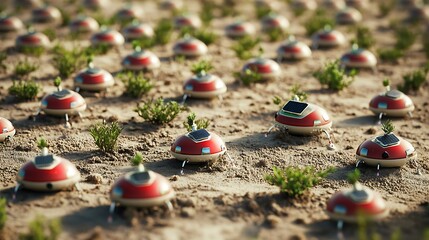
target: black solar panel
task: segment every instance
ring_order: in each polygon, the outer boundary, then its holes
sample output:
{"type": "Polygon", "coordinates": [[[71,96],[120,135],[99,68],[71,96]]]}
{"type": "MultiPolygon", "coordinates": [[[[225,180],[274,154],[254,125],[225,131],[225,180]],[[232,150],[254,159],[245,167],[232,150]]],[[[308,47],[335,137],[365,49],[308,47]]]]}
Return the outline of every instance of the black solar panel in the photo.
{"type": "Polygon", "coordinates": [[[55,97],[60,98],[62,98],[70,94],[70,91],[66,89],[62,89],[64,90],[58,91],[54,93],[55,97]]]}
{"type": "Polygon", "coordinates": [[[401,92],[397,90],[390,90],[392,91],[388,91],[386,94],[386,96],[391,97],[389,98],[393,98],[395,99],[400,97],[401,96],[401,92]]]}
{"type": "Polygon", "coordinates": [[[149,181],[150,177],[149,172],[145,171],[141,172],[138,172],[134,173],[130,176],[131,180],[139,183],[144,183],[149,181]]]}
{"type": "Polygon", "coordinates": [[[200,130],[193,131],[188,134],[189,137],[195,141],[201,141],[209,138],[210,134],[209,132],[204,129],[198,129],[200,130]]]}
{"type": "Polygon", "coordinates": [[[283,107],[282,110],[286,112],[298,115],[301,115],[303,111],[307,108],[308,104],[307,103],[294,101],[290,100],[292,101],[287,102],[283,107]]]}
{"type": "Polygon", "coordinates": [[[394,145],[399,142],[399,139],[393,134],[389,134],[381,136],[380,136],[375,139],[383,146],[389,146],[394,145]]]}
{"type": "Polygon", "coordinates": [[[54,162],[54,158],[53,155],[48,155],[44,156],[37,156],[35,159],[35,164],[38,165],[49,165],[53,163],[54,162]]]}

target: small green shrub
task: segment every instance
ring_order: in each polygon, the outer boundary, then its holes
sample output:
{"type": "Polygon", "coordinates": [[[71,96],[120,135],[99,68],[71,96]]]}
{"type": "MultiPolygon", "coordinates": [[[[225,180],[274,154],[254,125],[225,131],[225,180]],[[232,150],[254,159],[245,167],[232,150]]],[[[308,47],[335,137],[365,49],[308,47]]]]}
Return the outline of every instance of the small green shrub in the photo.
{"type": "Polygon", "coordinates": [[[125,90],[124,94],[134,98],[140,98],[148,93],[153,87],[153,85],[149,79],[145,78],[143,73],[141,73],[141,72],[137,74],[132,72],[126,72],[118,75],[119,78],[123,81],[125,86],[125,90]]]}
{"type": "Polygon", "coordinates": [[[105,13],[101,11],[98,11],[97,14],[96,14],[93,16],[95,20],[99,23],[100,26],[112,26],[115,22],[115,17],[107,17],[105,13]]]}
{"type": "Polygon", "coordinates": [[[325,64],[324,68],[317,71],[312,75],[317,78],[322,85],[327,85],[329,89],[333,90],[338,91],[342,90],[350,85],[354,81],[354,77],[357,73],[357,71],[353,69],[349,72],[349,75],[346,74],[345,70],[340,67],[337,60],[335,61],[329,62],[325,64]]]}
{"type": "Polygon", "coordinates": [[[192,127],[195,123],[196,129],[196,130],[200,129],[204,129],[208,127],[210,124],[210,120],[208,119],[196,119],[196,114],[192,112],[190,115],[188,115],[187,119],[188,120],[183,122],[184,127],[186,128],[188,132],[192,131],[192,127]]]}
{"type": "Polygon", "coordinates": [[[10,94],[15,96],[19,99],[25,101],[33,100],[36,99],[39,92],[41,88],[40,85],[33,81],[22,81],[22,80],[18,82],[14,81],[13,80],[13,85],[8,89],[9,93],[10,94]]]}
{"type": "Polygon", "coordinates": [[[14,72],[17,77],[24,77],[35,71],[39,68],[39,65],[34,64],[28,61],[29,60],[25,60],[23,61],[19,61],[15,68],[14,72]]]}
{"type": "Polygon", "coordinates": [[[202,60],[192,65],[191,70],[194,74],[207,73],[211,70],[213,69],[213,65],[209,61],[205,60],[202,60]]]}
{"type": "Polygon", "coordinates": [[[248,86],[252,84],[253,83],[259,82],[263,80],[262,75],[259,73],[250,69],[246,69],[243,74],[241,71],[234,74],[236,78],[241,80],[244,85],[248,86]]]}
{"type": "Polygon", "coordinates": [[[356,28],[356,37],[352,42],[353,44],[357,44],[359,47],[367,49],[371,48],[375,43],[375,39],[372,34],[369,28],[360,26],[356,28]]]}
{"type": "Polygon", "coordinates": [[[5,64],[5,60],[6,60],[8,55],[7,54],[5,51],[1,51],[0,54],[0,72],[7,70],[7,65],[5,64]]]}
{"type": "Polygon", "coordinates": [[[355,184],[359,181],[361,173],[360,175],[360,173],[359,169],[356,168],[355,170],[347,174],[347,180],[350,184],[354,185],[355,184]]]}
{"type": "Polygon", "coordinates": [[[261,19],[271,13],[273,11],[268,7],[255,7],[255,14],[258,19],[261,19]]]}
{"type": "Polygon", "coordinates": [[[280,105],[283,101],[281,97],[277,95],[275,95],[272,100],[275,105],[280,105]]]}
{"type": "Polygon", "coordinates": [[[22,53],[28,55],[32,55],[38,57],[40,57],[44,52],[45,54],[46,49],[44,47],[40,46],[32,46],[34,47],[26,46],[22,46],[24,47],[19,47],[17,50],[22,53]]]}
{"type": "Polygon", "coordinates": [[[62,18],[61,26],[63,27],[67,27],[69,24],[71,20],[71,17],[68,11],[64,11],[66,10],[60,8],[59,10],[61,14],[62,18]]]}
{"type": "Polygon", "coordinates": [[[143,153],[138,152],[134,155],[135,156],[131,158],[130,161],[133,166],[140,166],[138,165],[143,164],[144,160],[144,158],[142,154],[143,153]]]}
{"type": "Polygon", "coordinates": [[[172,36],[173,30],[173,26],[170,20],[168,19],[164,19],[160,20],[154,30],[154,42],[158,45],[164,45],[170,42],[172,36]]]}
{"type": "Polygon", "coordinates": [[[104,152],[112,152],[115,150],[117,143],[118,138],[121,133],[123,129],[118,122],[113,122],[109,124],[107,123],[98,123],[91,126],[89,130],[90,134],[98,148],[104,152]]]}
{"type": "Polygon", "coordinates": [[[41,138],[37,141],[37,146],[41,151],[43,148],[47,148],[48,146],[48,144],[46,140],[47,139],[41,138]]]}
{"type": "Polygon", "coordinates": [[[244,36],[246,37],[241,38],[237,43],[232,46],[232,50],[235,52],[237,57],[243,60],[246,60],[251,58],[255,55],[252,52],[253,49],[258,46],[260,42],[260,38],[253,38],[249,36],[244,36]]]}
{"type": "Polygon", "coordinates": [[[57,88],[59,92],[62,81],[61,77],[57,76],[59,77],[56,77],[53,81],[54,86],[57,87],[57,88]]]}
{"type": "Polygon", "coordinates": [[[411,91],[418,91],[422,85],[426,82],[427,73],[428,69],[419,69],[414,71],[403,76],[403,83],[399,85],[398,84],[398,89],[401,91],[405,93],[409,93],[411,91]]]}
{"type": "Polygon", "coordinates": [[[310,188],[316,185],[324,178],[334,171],[333,167],[322,171],[317,171],[313,166],[309,166],[302,168],[294,167],[290,166],[283,169],[277,167],[273,167],[273,173],[265,177],[266,181],[271,184],[280,187],[280,192],[284,193],[290,197],[294,198],[298,196],[302,195],[310,188]]]}
{"type": "Polygon", "coordinates": [[[395,62],[400,58],[404,56],[404,51],[399,49],[393,48],[391,49],[378,49],[378,54],[380,59],[384,61],[395,62]]]}
{"type": "Polygon", "coordinates": [[[206,44],[208,46],[216,42],[218,38],[218,37],[214,32],[207,30],[201,29],[203,30],[196,30],[193,34],[194,37],[200,40],[206,44]]]}
{"type": "Polygon", "coordinates": [[[83,52],[84,55],[95,55],[93,56],[101,55],[105,55],[111,48],[112,50],[112,46],[108,45],[110,44],[102,43],[98,43],[100,44],[92,45],[84,49],[83,52]]]}
{"type": "Polygon", "coordinates": [[[394,9],[395,5],[395,1],[393,0],[385,0],[383,1],[379,1],[378,3],[379,13],[381,17],[385,17],[386,16],[394,9]]]}
{"type": "Polygon", "coordinates": [[[135,110],[138,114],[141,117],[145,120],[157,124],[164,124],[170,122],[183,110],[181,106],[177,102],[173,101],[168,102],[164,102],[162,97],[155,100],[145,102],[141,105],[138,106],[135,110]]]}
{"type": "Polygon", "coordinates": [[[395,29],[395,33],[396,39],[395,48],[399,50],[407,50],[413,45],[417,38],[417,35],[414,30],[409,28],[410,27],[403,26],[402,27],[398,27],[395,29]]]}
{"type": "Polygon", "coordinates": [[[56,39],[57,37],[57,35],[55,29],[52,28],[48,28],[42,31],[42,33],[46,35],[50,41],[52,41],[56,39]]]}
{"type": "Polygon", "coordinates": [[[212,11],[216,8],[216,4],[209,0],[208,1],[204,1],[202,4],[202,9],[200,14],[200,18],[205,26],[208,27],[214,18],[214,11],[212,11]]]}
{"type": "Polygon", "coordinates": [[[85,58],[85,54],[81,51],[76,49],[75,48],[71,50],[67,50],[61,46],[58,45],[54,51],[55,53],[53,59],[53,63],[54,67],[58,70],[60,76],[64,78],[67,78],[78,70],[84,67],[86,62],[85,58]]]}
{"type": "Polygon", "coordinates": [[[327,17],[325,12],[320,10],[319,11],[315,11],[317,12],[303,24],[306,30],[307,36],[310,36],[316,32],[322,29],[326,26],[329,26],[334,27],[335,25],[335,21],[331,18],[327,17]]]}
{"type": "Polygon", "coordinates": [[[6,223],[7,219],[7,214],[6,209],[7,203],[6,198],[2,197],[1,199],[0,197],[0,232],[3,229],[6,223]]]}
{"type": "Polygon", "coordinates": [[[60,233],[61,235],[62,229],[61,223],[58,219],[48,220],[44,217],[39,215],[29,224],[29,232],[26,234],[21,234],[19,237],[20,240],[54,240],[59,239],[60,233]]]}

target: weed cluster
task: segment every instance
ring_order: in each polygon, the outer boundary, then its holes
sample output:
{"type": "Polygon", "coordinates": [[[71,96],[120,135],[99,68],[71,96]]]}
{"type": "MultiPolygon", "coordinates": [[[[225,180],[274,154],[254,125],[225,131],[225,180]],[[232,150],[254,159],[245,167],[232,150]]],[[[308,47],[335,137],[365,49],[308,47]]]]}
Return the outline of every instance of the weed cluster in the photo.
{"type": "Polygon", "coordinates": [[[52,28],[48,28],[42,31],[42,33],[46,35],[50,41],[52,41],[56,39],[57,37],[57,32],[52,28]]]}
{"type": "Polygon", "coordinates": [[[182,106],[175,101],[165,102],[162,97],[155,100],[148,101],[143,103],[142,105],[138,105],[135,110],[138,114],[141,117],[145,120],[157,124],[164,124],[170,122],[183,110],[182,106]]]}
{"type": "Polygon", "coordinates": [[[26,81],[20,80],[19,82],[13,81],[13,82],[12,86],[8,89],[9,94],[15,96],[19,99],[24,101],[28,101],[36,99],[39,92],[41,88],[37,83],[31,80],[30,81],[26,81]]]}
{"type": "Polygon", "coordinates": [[[381,128],[382,130],[385,134],[389,134],[393,132],[395,128],[395,127],[391,121],[392,120],[388,120],[383,123],[381,128]]]}
{"type": "Polygon", "coordinates": [[[263,80],[262,75],[259,73],[250,69],[247,69],[243,72],[238,72],[234,74],[236,78],[241,80],[244,85],[248,86],[253,83],[259,82],[263,80]]]}
{"type": "Polygon", "coordinates": [[[75,48],[71,49],[73,50],[68,50],[61,46],[62,45],[59,45],[55,46],[54,51],[53,64],[58,71],[60,76],[64,78],[67,78],[72,74],[83,67],[86,63],[85,56],[84,52],[75,48]]]}
{"type": "Polygon", "coordinates": [[[185,27],[181,29],[180,34],[181,37],[187,36],[191,36],[202,41],[203,42],[207,45],[210,45],[217,41],[218,37],[215,33],[206,29],[194,29],[189,27],[185,27]]]}
{"type": "Polygon", "coordinates": [[[306,30],[307,35],[310,36],[316,32],[322,29],[326,26],[330,26],[334,28],[335,22],[332,18],[327,17],[325,12],[321,10],[319,10],[315,12],[315,14],[304,23],[304,26],[306,30]]]}
{"type": "Polygon", "coordinates": [[[399,49],[391,48],[393,49],[379,49],[378,52],[379,58],[384,61],[396,62],[398,59],[404,56],[404,51],[399,49]]]}
{"type": "Polygon", "coordinates": [[[356,44],[360,47],[367,49],[371,48],[375,43],[375,40],[369,28],[360,26],[356,28],[356,37],[352,42],[352,44],[356,44]]]}
{"type": "Polygon", "coordinates": [[[350,85],[354,81],[354,77],[357,73],[357,70],[352,69],[347,76],[345,70],[340,67],[337,60],[335,61],[329,62],[325,64],[324,68],[317,71],[312,75],[317,78],[322,85],[327,85],[329,89],[333,90],[338,91],[342,90],[350,85]]]}
{"type": "Polygon", "coordinates": [[[189,132],[193,130],[192,128],[195,124],[196,130],[200,129],[204,129],[208,127],[210,124],[210,120],[208,119],[196,119],[196,115],[195,113],[191,113],[187,118],[187,121],[184,121],[183,124],[184,126],[187,130],[189,132]]]}
{"type": "Polygon", "coordinates": [[[143,73],[141,73],[141,72],[137,74],[132,72],[125,72],[118,75],[118,77],[123,81],[125,86],[125,90],[124,94],[130,96],[134,98],[140,98],[149,92],[153,87],[153,85],[150,80],[144,77],[143,73]]]}
{"type": "Polygon", "coordinates": [[[209,61],[205,60],[202,60],[192,65],[191,70],[194,74],[198,74],[207,73],[211,70],[213,69],[213,65],[209,61]]]}
{"type": "Polygon", "coordinates": [[[61,235],[62,229],[61,223],[58,219],[48,220],[44,217],[39,215],[29,224],[29,232],[26,234],[21,234],[19,237],[20,240],[54,240],[59,239],[60,233],[61,235]]]}
{"type": "Polygon", "coordinates": [[[30,61],[26,60],[22,61],[19,61],[17,65],[15,67],[15,71],[14,69],[15,76],[19,77],[19,78],[27,76],[31,73],[35,71],[39,68],[39,65],[31,63],[30,61]]]}
{"type": "Polygon", "coordinates": [[[48,143],[47,142],[44,138],[40,138],[37,142],[37,146],[41,151],[43,148],[47,148],[48,147],[48,143]]]}
{"type": "Polygon", "coordinates": [[[1,51],[0,54],[0,72],[8,70],[7,69],[7,64],[6,66],[5,61],[7,58],[7,53],[5,51],[1,51]]]}
{"type": "Polygon", "coordinates": [[[419,69],[407,74],[403,76],[403,83],[399,85],[398,84],[398,89],[403,92],[405,93],[409,93],[411,91],[418,91],[422,85],[426,82],[427,72],[428,74],[428,69],[424,68],[426,69],[419,69]]]}
{"type": "Polygon", "coordinates": [[[144,162],[144,158],[142,154],[143,153],[137,152],[130,160],[131,164],[134,166],[138,166],[144,162]]]}
{"type": "Polygon", "coordinates": [[[400,58],[404,56],[406,50],[408,50],[413,45],[417,38],[417,35],[414,30],[409,28],[405,26],[395,27],[395,34],[396,40],[394,48],[379,49],[378,52],[380,59],[387,61],[395,62],[396,61],[400,58]]]}
{"type": "Polygon", "coordinates": [[[22,53],[28,55],[32,55],[38,57],[39,57],[47,50],[42,46],[21,46],[23,47],[19,47],[17,50],[22,53]]]}
{"type": "Polygon", "coordinates": [[[313,166],[309,166],[302,168],[294,167],[290,166],[283,169],[277,167],[273,167],[273,173],[265,177],[266,181],[271,184],[280,187],[280,192],[284,193],[290,197],[294,198],[303,194],[310,188],[316,185],[324,178],[334,171],[333,167],[322,171],[317,171],[313,166]]]}
{"type": "Polygon", "coordinates": [[[246,60],[251,58],[255,55],[252,52],[253,49],[258,46],[260,42],[260,38],[253,38],[249,36],[244,36],[246,37],[241,38],[237,43],[232,46],[232,50],[236,53],[237,57],[243,60],[246,60]]]}
{"type": "Polygon", "coordinates": [[[109,124],[107,123],[98,123],[91,126],[89,130],[90,134],[98,148],[104,152],[112,152],[115,150],[117,143],[118,138],[123,129],[118,122],[113,122],[109,124]]]}
{"type": "Polygon", "coordinates": [[[299,101],[305,102],[306,101],[308,96],[307,92],[306,92],[301,89],[301,85],[297,84],[294,84],[291,89],[290,91],[291,97],[291,99],[295,99],[293,98],[297,97],[299,101]]]}

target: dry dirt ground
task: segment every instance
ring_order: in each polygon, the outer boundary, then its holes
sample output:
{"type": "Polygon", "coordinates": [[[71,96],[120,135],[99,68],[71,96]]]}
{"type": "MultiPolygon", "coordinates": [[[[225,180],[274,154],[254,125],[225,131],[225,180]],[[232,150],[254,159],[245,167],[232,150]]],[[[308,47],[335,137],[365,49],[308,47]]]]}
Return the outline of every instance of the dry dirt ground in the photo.
{"type": "MultiPolygon", "coordinates": [[[[30,76],[44,87],[39,99],[45,94],[53,91],[52,80],[58,73],[52,65],[52,55],[46,54],[39,58],[25,56],[14,51],[14,35],[3,36],[0,48],[8,51],[7,70],[0,74],[0,116],[10,119],[18,131],[12,142],[0,145],[1,196],[8,198],[7,215],[8,219],[3,237],[14,239],[20,233],[28,231],[28,223],[39,213],[49,218],[60,218],[63,226],[62,239],[332,239],[336,239],[338,235],[335,222],[329,220],[324,211],[327,201],[333,193],[348,186],[345,175],[354,169],[356,148],[363,140],[381,132],[375,117],[367,108],[371,97],[383,91],[382,79],[389,76],[394,86],[402,81],[402,75],[419,67],[427,61],[418,42],[398,64],[379,63],[377,72],[362,71],[349,88],[338,93],[325,89],[310,75],[328,60],[338,58],[349,49],[349,45],[336,49],[314,51],[311,60],[294,63],[281,63],[282,75],[278,80],[246,87],[233,78],[233,73],[240,69],[244,62],[236,58],[230,47],[234,42],[224,37],[223,28],[236,18],[216,18],[212,23],[213,30],[221,35],[219,42],[210,46],[208,57],[214,64],[214,72],[226,82],[228,89],[222,102],[217,99],[210,101],[189,99],[186,104],[190,110],[213,121],[209,129],[223,137],[234,163],[225,158],[212,166],[188,165],[181,176],[181,163],[170,156],[169,147],[176,137],[186,132],[182,124],[188,113],[183,113],[170,124],[158,127],[145,122],[133,111],[139,101],[122,96],[124,85],[118,80],[105,97],[95,94],[83,93],[88,106],[81,119],[73,117],[71,129],[64,128],[63,120],[42,115],[35,122],[29,117],[37,111],[40,102],[13,102],[8,95],[8,88],[12,85],[14,67],[18,61],[26,58],[42,66],[30,76]],[[138,151],[144,154],[146,167],[169,178],[177,193],[173,212],[169,213],[163,208],[140,211],[119,208],[114,215],[113,223],[107,223],[109,200],[108,192],[113,181],[130,169],[129,159],[138,151]],[[337,150],[328,152],[326,139],[323,135],[311,137],[290,136],[276,129],[266,138],[263,133],[273,124],[273,116],[278,107],[272,103],[272,96],[277,95],[287,98],[292,84],[300,83],[309,94],[309,101],[324,107],[335,121],[332,131],[337,150]],[[49,142],[51,151],[74,162],[82,174],[81,191],[66,191],[55,193],[37,193],[21,189],[13,203],[12,198],[15,177],[20,166],[38,154],[35,141],[44,136],[49,142]],[[322,169],[335,166],[338,170],[313,189],[307,197],[293,201],[278,193],[279,189],[266,183],[263,178],[275,166],[310,166],[322,169]],[[99,152],[87,130],[90,125],[109,118],[117,119],[124,127],[116,154],[106,154],[99,152]],[[95,184],[85,180],[93,174],[102,174],[103,183],[95,184]]],[[[403,237],[410,239],[423,239],[423,229],[429,227],[428,195],[429,177],[429,88],[427,82],[420,91],[410,95],[416,106],[413,116],[402,119],[393,119],[398,134],[411,142],[417,150],[420,176],[416,164],[408,163],[403,168],[382,169],[377,177],[375,168],[361,166],[363,184],[379,192],[387,202],[391,214],[383,221],[369,225],[368,231],[377,232],[387,239],[392,231],[400,229],[403,237]]],[[[182,94],[182,83],[191,76],[190,67],[196,60],[172,61],[172,42],[164,47],[157,47],[152,50],[163,60],[160,73],[153,81],[156,87],[142,100],[160,97],[180,101],[182,94]]],[[[401,19],[404,10],[397,9],[387,18],[378,18],[376,2],[364,12],[364,24],[372,29],[377,40],[377,47],[393,45],[393,33],[388,28],[391,17],[401,19]]],[[[120,60],[132,50],[128,45],[118,50],[95,58],[95,65],[115,73],[121,70],[120,60]]],[[[278,11],[291,19],[291,31],[301,40],[310,43],[302,24],[308,16],[295,17],[282,2],[278,11]]],[[[153,24],[161,17],[170,15],[159,10],[153,1],[136,2],[135,6],[146,10],[143,19],[153,24]]],[[[248,19],[259,28],[259,23],[253,15],[252,4],[246,2],[240,11],[242,18],[248,19]]],[[[276,49],[280,42],[271,43],[263,41],[264,57],[274,58],[276,49]]],[[[347,239],[357,238],[357,225],[346,224],[342,234],[347,239]]],[[[72,46],[67,28],[56,28],[62,43],[72,46]]],[[[112,1],[105,15],[113,14],[121,5],[121,1],[112,1]]],[[[186,1],[191,11],[198,11],[200,5],[195,1],[186,1]]],[[[347,27],[339,27],[350,40],[354,35],[347,27]]],[[[28,8],[17,15],[25,20],[30,18],[28,8]]],[[[70,78],[64,80],[63,87],[72,87],[74,81],[70,78]]],[[[76,8],[54,2],[70,12],[76,8]]],[[[89,41],[83,40],[74,44],[89,45],[89,41]]]]}

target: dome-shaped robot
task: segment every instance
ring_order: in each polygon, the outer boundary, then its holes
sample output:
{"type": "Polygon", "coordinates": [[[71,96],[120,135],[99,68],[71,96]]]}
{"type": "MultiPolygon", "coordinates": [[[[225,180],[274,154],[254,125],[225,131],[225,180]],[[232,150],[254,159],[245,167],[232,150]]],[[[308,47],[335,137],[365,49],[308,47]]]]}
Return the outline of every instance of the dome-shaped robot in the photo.
{"type": "Polygon", "coordinates": [[[72,20],[69,25],[70,32],[75,33],[91,33],[96,31],[99,30],[99,25],[97,21],[94,18],[86,16],[78,16],[78,17],[72,20]]]}
{"type": "Polygon", "coordinates": [[[7,119],[0,117],[0,142],[4,142],[13,139],[11,138],[15,135],[16,131],[14,127],[11,122],[7,119]]]}
{"type": "Polygon", "coordinates": [[[356,45],[353,45],[353,46],[352,50],[344,54],[340,59],[340,63],[343,67],[350,68],[360,68],[358,69],[367,68],[372,69],[375,71],[377,60],[374,54],[367,50],[360,48],[356,45]]]}
{"type": "Polygon", "coordinates": [[[311,49],[308,46],[308,45],[300,41],[298,41],[293,37],[289,37],[289,39],[280,45],[277,50],[277,56],[278,62],[280,62],[285,59],[288,60],[302,60],[311,57],[312,53],[311,49]]]}
{"type": "Polygon", "coordinates": [[[150,38],[154,36],[154,31],[152,27],[148,24],[136,22],[132,22],[132,23],[126,26],[122,31],[122,33],[126,40],[130,42],[131,41],[138,39],[146,38],[150,38]]]}
{"type": "Polygon", "coordinates": [[[16,32],[24,28],[22,27],[24,26],[22,22],[18,17],[12,16],[0,16],[0,32],[16,32]]]}
{"type": "Polygon", "coordinates": [[[270,59],[262,58],[255,58],[248,60],[244,65],[241,70],[241,75],[244,76],[248,70],[250,70],[260,75],[263,80],[271,80],[275,79],[279,77],[281,73],[281,69],[278,63],[270,59]]]}
{"type": "Polygon", "coordinates": [[[56,22],[60,21],[61,17],[61,13],[58,8],[51,6],[47,5],[42,7],[34,9],[32,12],[32,21],[38,23],[45,23],[56,22]]]}
{"type": "Polygon", "coordinates": [[[124,69],[136,71],[145,70],[151,71],[156,69],[160,67],[160,60],[155,54],[148,50],[143,50],[139,47],[135,47],[135,51],[131,54],[127,55],[122,61],[122,65],[124,69]]]}
{"type": "Polygon", "coordinates": [[[253,24],[249,22],[237,21],[227,26],[225,29],[226,36],[230,37],[231,38],[240,38],[246,36],[254,35],[256,31],[256,30],[253,24]]]}
{"type": "Polygon", "coordinates": [[[203,56],[203,55],[207,54],[208,50],[207,45],[203,42],[195,38],[190,37],[186,37],[182,39],[181,39],[175,43],[173,47],[173,51],[176,56],[195,57],[203,56]]]}
{"type": "Polygon", "coordinates": [[[335,18],[337,23],[340,24],[355,24],[361,22],[362,18],[362,14],[358,10],[354,8],[349,7],[341,10],[336,14],[335,18]]]}
{"type": "Polygon", "coordinates": [[[75,77],[74,80],[74,86],[77,92],[81,89],[91,91],[101,91],[113,86],[114,84],[114,78],[110,73],[103,69],[95,67],[91,61],[86,69],[81,70],[75,77]]]}
{"type": "Polygon", "coordinates": [[[119,46],[124,44],[125,40],[121,33],[115,30],[109,29],[104,29],[99,32],[95,33],[91,38],[91,44],[94,45],[100,45],[115,46],[119,46]]]}
{"type": "Polygon", "coordinates": [[[189,28],[193,29],[197,29],[201,27],[202,26],[202,22],[198,15],[190,14],[183,14],[174,18],[174,27],[178,29],[189,28]]]}
{"type": "Polygon", "coordinates": [[[283,32],[284,31],[290,26],[289,22],[287,18],[281,15],[273,14],[269,14],[265,16],[264,16],[261,21],[262,29],[264,31],[270,31],[278,29],[279,30],[283,32]]]}
{"type": "Polygon", "coordinates": [[[31,31],[27,33],[19,36],[18,36],[15,41],[15,46],[17,49],[36,48],[48,48],[50,45],[50,40],[45,34],[38,32],[31,31]]]}
{"type": "Polygon", "coordinates": [[[325,28],[314,33],[311,38],[312,38],[312,45],[314,49],[321,48],[332,48],[340,46],[344,44],[345,44],[346,40],[344,36],[340,31],[334,30],[329,26],[325,26],[325,28]]]}

